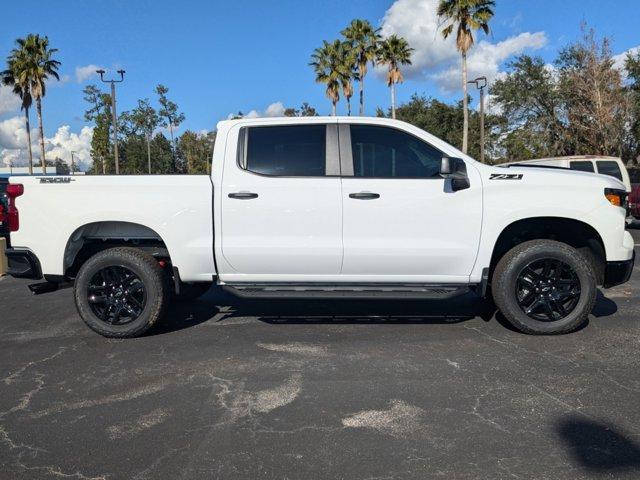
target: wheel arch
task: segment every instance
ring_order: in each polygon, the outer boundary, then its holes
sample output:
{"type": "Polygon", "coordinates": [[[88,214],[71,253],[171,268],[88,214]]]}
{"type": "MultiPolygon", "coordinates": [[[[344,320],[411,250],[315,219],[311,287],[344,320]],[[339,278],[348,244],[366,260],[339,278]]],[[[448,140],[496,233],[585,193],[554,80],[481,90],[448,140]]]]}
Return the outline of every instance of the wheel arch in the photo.
{"type": "Polygon", "coordinates": [[[489,267],[489,279],[491,278],[498,262],[508,251],[517,245],[526,241],[544,239],[556,240],[569,245],[581,252],[592,265],[596,274],[598,285],[603,284],[606,259],[604,243],[598,231],[591,225],[579,220],[563,217],[530,217],[514,221],[503,228],[495,242],[489,267]]]}
{"type": "Polygon", "coordinates": [[[89,257],[100,251],[118,246],[128,246],[135,247],[150,251],[156,256],[171,258],[166,244],[162,237],[152,228],[138,223],[125,221],[99,221],[85,224],[77,228],[69,237],[66,244],[63,259],[63,276],[73,278],[81,266],[89,257]]]}

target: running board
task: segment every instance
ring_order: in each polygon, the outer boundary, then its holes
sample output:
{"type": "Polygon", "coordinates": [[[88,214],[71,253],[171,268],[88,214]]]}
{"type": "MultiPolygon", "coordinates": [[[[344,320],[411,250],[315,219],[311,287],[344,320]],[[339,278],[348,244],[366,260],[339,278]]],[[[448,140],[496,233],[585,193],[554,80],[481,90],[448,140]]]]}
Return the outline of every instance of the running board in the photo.
{"type": "Polygon", "coordinates": [[[361,298],[396,299],[409,298],[432,299],[447,299],[469,292],[472,285],[416,284],[329,284],[307,283],[303,284],[267,283],[238,283],[222,285],[223,289],[230,293],[243,298],[361,298]]]}

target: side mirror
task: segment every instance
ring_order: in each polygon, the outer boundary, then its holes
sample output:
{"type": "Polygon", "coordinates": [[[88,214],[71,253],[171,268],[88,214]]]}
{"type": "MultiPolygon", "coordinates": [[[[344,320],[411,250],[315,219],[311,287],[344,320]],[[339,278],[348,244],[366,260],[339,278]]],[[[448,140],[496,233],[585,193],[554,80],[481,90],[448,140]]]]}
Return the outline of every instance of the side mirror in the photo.
{"type": "Polygon", "coordinates": [[[440,170],[439,172],[440,176],[444,178],[448,178],[452,175],[451,160],[449,157],[442,157],[441,162],[440,170]]]}
{"type": "Polygon", "coordinates": [[[441,160],[440,172],[439,173],[442,178],[450,180],[451,191],[465,190],[471,186],[466,171],[466,166],[463,160],[458,158],[443,157],[441,160]]]}

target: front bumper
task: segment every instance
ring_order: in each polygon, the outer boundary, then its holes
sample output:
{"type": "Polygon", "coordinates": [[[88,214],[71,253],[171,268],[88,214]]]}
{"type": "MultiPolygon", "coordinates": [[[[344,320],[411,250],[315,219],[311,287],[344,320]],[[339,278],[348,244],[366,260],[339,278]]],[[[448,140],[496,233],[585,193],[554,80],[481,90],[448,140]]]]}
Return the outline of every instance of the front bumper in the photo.
{"type": "Polygon", "coordinates": [[[625,261],[610,261],[606,263],[603,287],[608,288],[625,283],[629,280],[633,270],[635,257],[635,250],[632,257],[632,258],[625,261]]]}
{"type": "Polygon", "coordinates": [[[42,274],[40,263],[38,259],[34,253],[27,249],[20,249],[8,248],[5,253],[7,258],[8,267],[7,274],[16,278],[41,279],[43,275],[42,274]]]}

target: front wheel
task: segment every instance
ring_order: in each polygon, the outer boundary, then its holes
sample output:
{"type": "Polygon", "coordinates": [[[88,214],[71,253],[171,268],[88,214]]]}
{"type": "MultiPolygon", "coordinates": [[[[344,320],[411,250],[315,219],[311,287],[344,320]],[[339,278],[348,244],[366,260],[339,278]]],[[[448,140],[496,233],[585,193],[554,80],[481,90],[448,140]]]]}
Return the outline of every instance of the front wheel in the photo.
{"type": "Polygon", "coordinates": [[[93,330],[106,337],[127,338],[140,336],[156,323],[162,314],[167,302],[167,291],[162,269],[151,255],[134,248],[124,247],[108,249],[98,253],[85,262],[80,269],[74,283],[74,296],[78,312],[86,324],[93,330]]]}
{"type": "Polygon", "coordinates": [[[533,240],[518,245],[504,255],[497,264],[492,281],[492,292],[497,307],[511,325],[520,331],[531,334],[558,334],[571,332],[585,324],[596,300],[597,291],[595,274],[591,265],[581,253],[567,244],[550,240],[533,240]]]}

